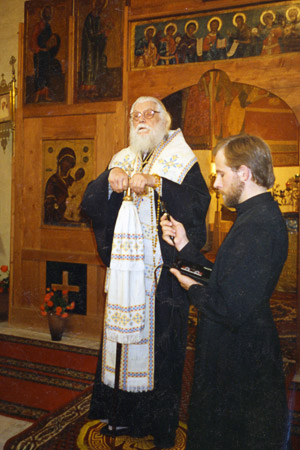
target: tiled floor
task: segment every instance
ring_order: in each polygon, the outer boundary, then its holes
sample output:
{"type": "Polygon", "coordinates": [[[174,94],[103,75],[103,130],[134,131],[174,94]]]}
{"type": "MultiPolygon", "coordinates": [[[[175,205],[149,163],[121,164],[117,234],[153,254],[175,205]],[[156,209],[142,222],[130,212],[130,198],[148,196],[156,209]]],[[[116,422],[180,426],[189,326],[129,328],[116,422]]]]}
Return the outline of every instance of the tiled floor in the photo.
{"type": "MultiPolygon", "coordinates": [[[[22,431],[28,427],[32,425],[32,423],[27,421],[18,420],[1,415],[0,416],[0,450],[4,449],[4,445],[8,439],[14,436],[22,431]]],[[[0,322],[0,333],[40,340],[51,341],[49,333],[42,333],[34,331],[30,329],[13,328],[8,325],[8,322],[0,322]]],[[[77,336],[64,335],[63,338],[62,343],[66,345],[70,345],[83,347],[95,349],[99,349],[99,343],[97,340],[87,339],[83,339],[77,336]]]]}
{"type": "Polygon", "coordinates": [[[4,449],[4,445],[7,441],[7,440],[21,432],[31,425],[31,423],[26,421],[18,420],[4,416],[0,415],[0,450],[4,449]]]}

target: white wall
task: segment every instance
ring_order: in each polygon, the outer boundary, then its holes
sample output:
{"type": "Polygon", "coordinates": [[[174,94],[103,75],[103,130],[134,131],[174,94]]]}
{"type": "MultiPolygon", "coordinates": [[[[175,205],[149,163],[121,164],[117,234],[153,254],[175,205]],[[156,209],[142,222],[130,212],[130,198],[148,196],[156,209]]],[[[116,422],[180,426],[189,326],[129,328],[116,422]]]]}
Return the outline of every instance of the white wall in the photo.
{"type": "MultiPolygon", "coordinates": [[[[11,67],[9,62],[12,55],[18,60],[18,33],[19,23],[24,22],[24,0],[0,0],[0,31],[0,75],[3,74],[7,83],[11,82],[12,76],[11,67]]],[[[9,265],[10,243],[10,222],[11,200],[11,167],[12,141],[10,136],[5,152],[0,145],[0,235],[0,265],[9,265]]],[[[17,61],[15,67],[17,73],[17,61]]]]}

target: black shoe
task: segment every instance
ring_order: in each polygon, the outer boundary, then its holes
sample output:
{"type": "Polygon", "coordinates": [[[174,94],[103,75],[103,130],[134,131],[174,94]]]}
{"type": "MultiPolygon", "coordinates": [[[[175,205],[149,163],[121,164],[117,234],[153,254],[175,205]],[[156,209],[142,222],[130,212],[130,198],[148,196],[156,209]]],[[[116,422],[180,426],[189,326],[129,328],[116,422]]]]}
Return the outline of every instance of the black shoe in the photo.
{"type": "Polygon", "coordinates": [[[149,435],[151,435],[151,431],[150,429],[148,430],[142,429],[138,429],[132,428],[134,429],[129,430],[128,434],[130,437],[137,438],[143,438],[149,435]]]}
{"type": "Polygon", "coordinates": [[[165,449],[166,448],[171,448],[175,446],[175,439],[170,437],[165,437],[167,438],[154,438],[154,443],[157,448],[165,449]]]}
{"type": "Polygon", "coordinates": [[[116,427],[115,431],[114,429],[113,431],[112,426],[108,425],[105,425],[104,427],[100,429],[100,433],[106,436],[115,437],[126,435],[129,435],[130,430],[129,427],[117,429],[120,427],[116,427]]]}

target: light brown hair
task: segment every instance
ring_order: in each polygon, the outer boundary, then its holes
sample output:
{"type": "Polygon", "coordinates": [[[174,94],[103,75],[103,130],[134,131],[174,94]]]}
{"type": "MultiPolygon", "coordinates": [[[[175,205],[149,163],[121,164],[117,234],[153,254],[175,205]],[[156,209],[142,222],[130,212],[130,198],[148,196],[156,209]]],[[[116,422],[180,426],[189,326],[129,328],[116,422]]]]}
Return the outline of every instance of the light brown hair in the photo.
{"type": "Polygon", "coordinates": [[[272,157],[270,149],[264,140],[256,136],[245,134],[241,134],[237,135],[231,136],[220,141],[213,150],[213,154],[215,157],[219,150],[224,150],[224,155],[226,159],[226,163],[232,170],[237,171],[243,164],[250,169],[252,173],[252,178],[255,183],[268,189],[273,186],[275,179],[273,168],[272,157]]]}

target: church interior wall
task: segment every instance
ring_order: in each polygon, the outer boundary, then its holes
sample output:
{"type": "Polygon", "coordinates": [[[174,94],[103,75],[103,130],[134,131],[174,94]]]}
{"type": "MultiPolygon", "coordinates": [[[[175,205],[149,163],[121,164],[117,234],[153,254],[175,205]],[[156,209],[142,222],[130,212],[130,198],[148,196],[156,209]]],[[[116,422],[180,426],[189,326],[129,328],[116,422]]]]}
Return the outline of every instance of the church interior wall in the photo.
{"type": "MultiPolygon", "coordinates": [[[[23,21],[24,15],[24,0],[12,0],[8,3],[3,0],[0,3],[2,11],[0,17],[0,27],[1,31],[0,40],[0,75],[2,75],[8,84],[11,80],[12,75],[11,66],[9,63],[11,56],[17,57],[18,53],[18,29],[19,23],[23,21]]],[[[0,180],[1,178],[0,190],[0,265],[9,265],[10,257],[10,242],[11,220],[11,174],[12,152],[12,135],[10,134],[5,150],[0,145],[0,180]]]]}
{"type": "MultiPolygon", "coordinates": [[[[98,258],[93,235],[90,229],[71,230],[66,228],[41,226],[42,194],[42,170],[43,162],[41,150],[43,141],[54,139],[66,140],[78,138],[94,140],[95,149],[94,172],[95,177],[105,168],[111,156],[126,144],[128,109],[138,95],[151,95],[163,98],[181,89],[197,84],[204,73],[214,69],[225,71],[232,81],[253,84],[268,90],[281,98],[292,108],[299,122],[300,118],[300,76],[297,70],[300,62],[300,54],[278,55],[261,59],[257,57],[246,60],[219,61],[197,64],[186,64],[175,67],[160,67],[138,71],[130,70],[130,46],[127,36],[131,36],[131,25],[133,21],[188,13],[232,6],[242,2],[231,2],[220,0],[201,2],[195,0],[167,2],[131,0],[131,5],[124,15],[124,51],[123,96],[120,100],[72,105],[72,93],[68,90],[68,105],[34,105],[18,106],[17,149],[14,164],[15,192],[13,202],[18,215],[15,219],[14,230],[10,230],[10,186],[12,145],[11,141],[1,157],[0,176],[5,181],[0,188],[1,201],[0,230],[0,264],[8,264],[10,232],[14,235],[14,292],[11,299],[10,323],[20,326],[24,325],[43,330],[46,326],[39,316],[39,307],[44,294],[46,262],[66,260],[88,264],[88,319],[83,327],[81,317],[75,317],[70,331],[98,335],[100,331],[98,324],[102,320],[104,297],[103,291],[104,269],[98,258]]],[[[19,35],[18,24],[24,22],[24,0],[11,0],[0,20],[3,30],[1,42],[0,66],[8,82],[11,76],[10,57],[14,54],[18,60],[19,35]]],[[[210,183],[209,175],[213,172],[210,149],[195,149],[206,183],[210,183]]],[[[283,189],[287,180],[299,172],[299,166],[275,167],[276,181],[283,189]]],[[[216,207],[216,198],[213,194],[207,222],[212,226],[216,207]]],[[[22,60],[19,66],[17,85],[22,92],[22,60]]]]}

